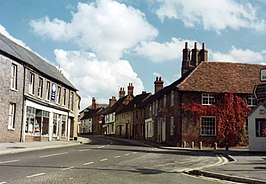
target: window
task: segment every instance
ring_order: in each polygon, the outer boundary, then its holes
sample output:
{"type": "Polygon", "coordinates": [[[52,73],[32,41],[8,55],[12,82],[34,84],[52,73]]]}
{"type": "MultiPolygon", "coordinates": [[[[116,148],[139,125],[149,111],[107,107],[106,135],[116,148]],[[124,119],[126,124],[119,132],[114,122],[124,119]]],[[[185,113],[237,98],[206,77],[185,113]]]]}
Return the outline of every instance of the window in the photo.
{"type": "Polygon", "coordinates": [[[74,108],[74,93],[72,92],[70,92],[69,104],[69,108],[72,112],[74,108]]]}
{"type": "Polygon", "coordinates": [[[174,91],[171,91],[171,106],[175,105],[174,104],[174,91]]]}
{"type": "Polygon", "coordinates": [[[40,76],[39,78],[38,91],[38,97],[42,98],[43,92],[43,80],[40,76]]]}
{"type": "Polygon", "coordinates": [[[61,88],[62,87],[58,86],[57,94],[57,98],[55,99],[57,99],[57,103],[60,104],[61,100],[61,88]]]}
{"type": "Polygon", "coordinates": [[[203,94],[202,95],[202,105],[210,105],[215,103],[215,99],[214,95],[205,93],[203,94]]]}
{"type": "Polygon", "coordinates": [[[8,129],[9,129],[13,130],[15,127],[15,118],[16,104],[14,103],[10,103],[9,110],[9,116],[8,129]]]}
{"type": "Polygon", "coordinates": [[[175,128],[174,123],[174,117],[171,117],[170,122],[170,135],[174,135],[174,126],[175,128]]]}
{"type": "Polygon", "coordinates": [[[248,106],[253,106],[257,105],[257,101],[253,95],[251,95],[247,97],[247,102],[248,106]]]}
{"type": "Polygon", "coordinates": [[[256,137],[266,137],[266,119],[256,119],[256,137]]]}
{"type": "Polygon", "coordinates": [[[64,89],[63,94],[63,104],[65,107],[66,103],[66,89],[64,89]]]}
{"type": "Polygon", "coordinates": [[[46,100],[49,100],[50,98],[50,81],[47,81],[46,86],[46,100]]]}
{"type": "Polygon", "coordinates": [[[153,116],[155,113],[155,102],[153,102],[153,108],[152,106],[153,116]]]}
{"type": "Polygon", "coordinates": [[[11,72],[11,89],[17,90],[17,65],[13,64],[12,63],[11,72]]]}
{"type": "Polygon", "coordinates": [[[30,73],[29,76],[29,94],[34,94],[34,81],[35,77],[33,73],[30,73]]]}
{"type": "Polygon", "coordinates": [[[167,100],[167,96],[165,95],[164,94],[163,107],[166,107],[167,100]]]}
{"type": "Polygon", "coordinates": [[[201,130],[200,134],[203,136],[215,136],[216,134],[216,118],[214,117],[201,117],[200,132],[201,130]]]}

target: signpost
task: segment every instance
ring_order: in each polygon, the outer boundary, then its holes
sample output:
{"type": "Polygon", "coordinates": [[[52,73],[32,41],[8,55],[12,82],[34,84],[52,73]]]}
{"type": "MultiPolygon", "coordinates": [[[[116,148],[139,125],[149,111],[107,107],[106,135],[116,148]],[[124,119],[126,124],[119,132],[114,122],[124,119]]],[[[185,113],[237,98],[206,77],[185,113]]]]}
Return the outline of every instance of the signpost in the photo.
{"type": "Polygon", "coordinates": [[[260,85],[256,85],[254,88],[253,92],[256,99],[266,99],[266,84],[258,84],[260,85]]]}

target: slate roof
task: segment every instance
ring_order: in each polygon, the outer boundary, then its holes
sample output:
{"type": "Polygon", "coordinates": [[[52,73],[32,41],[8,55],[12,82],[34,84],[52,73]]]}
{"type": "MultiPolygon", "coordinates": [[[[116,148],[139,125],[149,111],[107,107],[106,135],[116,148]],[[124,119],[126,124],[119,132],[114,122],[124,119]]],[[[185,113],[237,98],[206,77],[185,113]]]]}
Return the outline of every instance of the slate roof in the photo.
{"type": "Polygon", "coordinates": [[[31,67],[45,75],[49,76],[51,78],[64,84],[72,89],[77,90],[73,84],[64,77],[56,67],[50,64],[34,53],[19,45],[14,42],[0,33],[0,53],[2,53],[10,57],[31,67]]]}
{"type": "Polygon", "coordinates": [[[96,115],[97,115],[97,113],[102,111],[104,108],[105,107],[98,107],[100,108],[93,109],[89,109],[89,111],[84,113],[84,116],[79,120],[82,120],[92,118],[96,115]]]}
{"type": "Polygon", "coordinates": [[[249,94],[253,93],[254,85],[260,84],[260,70],[266,67],[266,65],[250,64],[237,63],[225,62],[203,62],[197,67],[192,71],[184,81],[177,85],[178,90],[183,91],[207,92],[214,93],[224,93],[229,92],[236,93],[249,94]]]}
{"type": "Polygon", "coordinates": [[[122,103],[126,100],[126,99],[128,95],[125,96],[121,98],[117,101],[116,101],[114,105],[108,108],[104,113],[105,114],[109,114],[114,112],[118,112],[117,111],[125,106],[127,106],[122,103]]]}
{"type": "Polygon", "coordinates": [[[144,93],[140,94],[134,97],[133,100],[128,103],[128,105],[127,105],[123,108],[117,112],[117,114],[126,112],[133,111],[133,110],[136,106],[141,104],[145,98],[146,98],[150,95],[152,94],[150,93],[144,93]]]}

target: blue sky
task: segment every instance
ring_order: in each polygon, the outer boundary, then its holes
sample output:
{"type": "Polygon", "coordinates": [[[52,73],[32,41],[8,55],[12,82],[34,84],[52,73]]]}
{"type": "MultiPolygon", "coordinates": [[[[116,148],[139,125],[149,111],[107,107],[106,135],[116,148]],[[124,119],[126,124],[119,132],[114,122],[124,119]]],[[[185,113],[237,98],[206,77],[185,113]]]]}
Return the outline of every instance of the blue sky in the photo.
{"type": "Polygon", "coordinates": [[[143,91],[153,92],[155,76],[161,76],[166,86],[180,77],[181,65],[181,56],[185,41],[189,41],[189,48],[193,47],[195,41],[198,42],[198,48],[204,41],[209,52],[209,61],[235,62],[259,64],[266,63],[266,44],[265,40],[266,34],[266,3],[262,0],[217,0],[213,1],[207,0],[145,0],[37,0],[2,0],[0,10],[0,31],[23,46],[30,49],[63,70],[65,76],[79,89],[79,93],[82,98],[81,107],[82,109],[91,104],[91,98],[95,97],[99,103],[108,103],[108,99],[112,96],[118,96],[118,91],[121,86],[127,88],[128,82],[133,83],[135,96],[143,91]]]}

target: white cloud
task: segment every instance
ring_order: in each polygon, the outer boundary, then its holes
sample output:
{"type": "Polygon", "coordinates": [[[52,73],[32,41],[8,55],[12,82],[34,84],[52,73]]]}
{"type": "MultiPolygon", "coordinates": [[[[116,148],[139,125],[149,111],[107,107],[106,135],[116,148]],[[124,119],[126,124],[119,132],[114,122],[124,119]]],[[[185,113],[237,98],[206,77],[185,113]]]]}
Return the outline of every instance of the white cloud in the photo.
{"type": "MultiPolygon", "coordinates": [[[[257,31],[266,31],[266,25],[264,20],[259,18],[257,14],[257,9],[248,2],[244,1],[241,2],[233,0],[217,0],[213,1],[207,0],[201,0],[200,2],[197,0],[183,1],[185,0],[164,0],[160,7],[156,12],[157,15],[163,23],[165,18],[174,19],[178,19],[182,21],[186,27],[194,27],[198,25],[202,25],[204,29],[209,30],[214,30],[219,33],[222,30],[229,28],[236,30],[242,28],[248,28],[253,29],[257,31]]],[[[161,0],[157,1],[161,3],[161,0]]]]}
{"type": "Polygon", "coordinates": [[[96,53],[97,57],[102,59],[117,60],[121,57],[124,51],[137,45],[140,41],[152,39],[158,35],[158,30],[148,23],[144,14],[138,10],[124,4],[111,0],[98,0],[94,3],[88,4],[82,3],[78,3],[76,12],[72,13],[72,18],[70,22],[66,22],[56,18],[50,21],[49,17],[44,17],[38,20],[32,20],[30,24],[36,34],[55,40],[64,41],[73,41],[83,49],[91,50],[96,53]]]}
{"type": "Polygon", "coordinates": [[[184,43],[187,42],[191,45],[190,49],[191,48],[195,41],[193,40],[184,40],[180,38],[172,38],[171,41],[162,43],[156,42],[155,41],[149,42],[141,42],[141,44],[134,49],[134,52],[136,52],[136,54],[146,57],[150,60],[156,63],[160,63],[168,61],[179,60],[181,60],[182,52],[183,47],[184,49],[184,43]]]}
{"type": "Polygon", "coordinates": [[[266,51],[259,51],[261,52],[251,50],[249,49],[243,49],[237,48],[234,46],[232,46],[231,50],[226,53],[216,52],[210,51],[210,55],[212,59],[212,60],[216,61],[231,62],[249,63],[260,64],[265,62],[266,60],[266,51]]]}
{"type": "Polygon", "coordinates": [[[14,36],[11,36],[5,28],[5,27],[0,24],[0,33],[1,33],[5,36],[19,45],[29,50],[30,50],[32,49],[23,42],[23,41],[13,37],[14,36]]]}
{"type": "Polygon", "coordinates": [[[99,60],[95,54],[83,51],[65,51],[61,49],[56,49],[54,52],[56,59],[57,63],[63,66],[63,72],[67,78],[71,80],[79,90],[82,98],[81,106],[83,108],[91,104],[91,99],[94,95],[96,99],[99,97],[108,99],[112,96],[118,96],[119,87],[123,87],[127,88],[129,82],[133,83],[134,87],[134,94],[139,94],[144,88],[142,82],[134,71],[128,61],[124,60],[120,60],[116,62],[109,62],[105,60],[99,60]]]}

